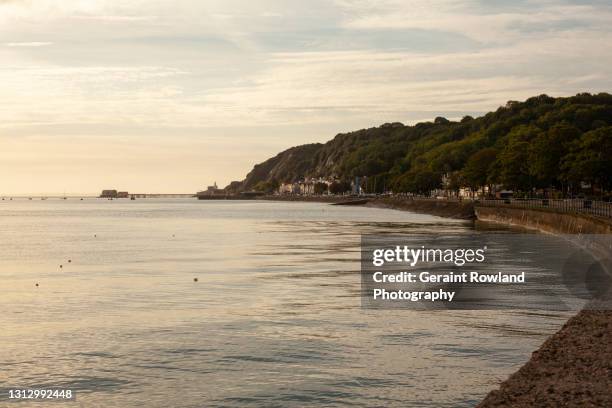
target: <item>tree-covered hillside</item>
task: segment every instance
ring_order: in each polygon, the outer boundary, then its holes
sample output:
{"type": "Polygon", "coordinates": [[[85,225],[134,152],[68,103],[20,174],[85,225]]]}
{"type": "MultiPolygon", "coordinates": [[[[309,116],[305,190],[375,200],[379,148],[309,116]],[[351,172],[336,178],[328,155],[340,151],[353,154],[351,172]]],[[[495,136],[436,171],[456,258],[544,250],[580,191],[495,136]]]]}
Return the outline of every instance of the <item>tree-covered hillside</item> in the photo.
{"type": "Polygon", "coordinates": [[[510,101],[504,106],[479,118],[465,117],[460,122],[452,122],[440,117],[431,122],[420,123],[410,126],[394,123],[338,135],[325,144],[311,144],[291,148],[254,167],[240,186],[242,190],[269,189],[280,183],[295,181],[308,177],[333,177],[343,180],[349,180],[356,176],[368,176],[368,192],[382,192],[384,188],[399,192],[426,193],[440,186],[444,176],[448,188],[455,189],[461,186],[468,186],[475,189],[485,185],[500,184],[516,191],[530,191],[534,188],[554,188],[561,191],[577,191],[582,182],[589,183],[592,187],[608,191],[612,190],[612,94],[602,93],[596,95],[582,94],[566,98],[555,98],[544,95],[531,98],[523,102],[510,101]]]}

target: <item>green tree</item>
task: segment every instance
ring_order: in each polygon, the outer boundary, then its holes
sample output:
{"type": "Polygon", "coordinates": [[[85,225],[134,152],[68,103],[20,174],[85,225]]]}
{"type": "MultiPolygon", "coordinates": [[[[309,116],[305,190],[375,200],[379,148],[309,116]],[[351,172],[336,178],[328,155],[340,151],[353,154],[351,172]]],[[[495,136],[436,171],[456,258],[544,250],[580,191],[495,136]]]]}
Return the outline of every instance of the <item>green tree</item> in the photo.
{"type": "Polygon", "coordinates": [[[351,187],[350,183],[343,181],[334,181],[329,187],[329,189],[330,193],[335,194],[342,194],[350,191],[351,187]]]}
{"type": "Polygon", "coordinates": [[[417,194],[430,195],[431,191],[441,187],[441,178],[439,174],[429,170],[423,169],[419,170],[414,170],[404,174],[396,183],[396,190],[400,192],[409,192],[417,194]]]}
{"type": "Polygon", "coordinates": [[[570,151],[562,160],[561,168],[565,179],[576,187],[582,182],[587,182],[607,190],[612,189],[612,126],[609,126],[591,131],[584,134],[570,146],[570,151]]]}
{"type": "Polygon", "coordinates": [[[529,147],[532,140],[541,132],[540,129],[534,126],[525,126],[523,125],[516,128],[508,135],[506,145],[499,155],[500,177],[503,184],[507,187],[516,190],[528,191],[533,187],[532,178],[529,171],[529,147]]]}
{"type": "Polygon", "coordinates": [[[462,172],[463,178],[466,185],[472,189],[472,191],[476,190],[490,183],[490,170],[497,157],[497,151],[493,148],[484,148],[470,156],[462,172]]]}
{"type": "Polygon", "coordinates": [[[562,159],[568,152],[571,143],[579,137],[580,132],[577,128],[566,123],[563,123],[555,125],[545,133],[541,133],[534,139],[530,145],[528,171],[535,187],[561,187],[560,168],[560,164],[562,159]]]}
{"type": "Polygon", "coordinates": [[[454,193],[455,197],[459,195],[460,188],[464,186],[465,182],[461,171],[455,171],[448,174],[448,179],[447,186],[448,190],[449,190],[454,193]]]}
{"type": "Polygon", "coordinates": [[[253,189],[256,191],[264,192],[265,193],[270,194],[276,191],[279,187],[279,183],[275,180],[272,180],[268,181],[261,181],[256,184],[253,189]]]}
{"type": "Polygon", "coordinates": [[[324,193],[328,191],[328,185],[325,183],[321,182],[317,182],[314,186],[314,193],[318,195],[324,194],[324,193]]]}

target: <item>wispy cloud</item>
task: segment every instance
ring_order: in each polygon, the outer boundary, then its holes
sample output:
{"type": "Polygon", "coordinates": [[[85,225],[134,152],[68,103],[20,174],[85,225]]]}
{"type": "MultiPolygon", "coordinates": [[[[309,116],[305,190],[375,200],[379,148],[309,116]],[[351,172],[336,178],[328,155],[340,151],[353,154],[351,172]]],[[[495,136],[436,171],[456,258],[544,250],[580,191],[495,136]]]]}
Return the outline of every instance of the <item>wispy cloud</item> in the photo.
{"type": "Polygon", "coordinates": [[[158,16],[129,15],[75,15],[71,17],[74,19],[94,21],[109,22],[143,22],[154,21],[158,19],[158,16]]]}
{"type": "Polygon", "coordinates": [[[52,42],[8,42],[10,43],[5,43],[6,46],[11,47],[41,47],[51,45],[54,43],[52,42]]]}

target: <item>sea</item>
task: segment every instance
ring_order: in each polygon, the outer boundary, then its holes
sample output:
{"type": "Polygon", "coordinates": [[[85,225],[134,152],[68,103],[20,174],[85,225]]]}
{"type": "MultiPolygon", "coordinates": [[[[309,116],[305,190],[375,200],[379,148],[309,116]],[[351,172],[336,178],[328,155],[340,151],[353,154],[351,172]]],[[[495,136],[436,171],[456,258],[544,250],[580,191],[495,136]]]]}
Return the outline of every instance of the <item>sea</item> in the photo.
{"type": "Polygon", "coordinates": [[[360,238],[362,234],[456,234],[475,230],[472,222],[386,209],[301,202],[247,201],[200,201],[193,199],[139,199],[135,200],[75,199],[22,200],[0,201],[0,406],[21,407],[342,407],[472,407],[529,359],[533,351],[568,319],[570,313],[503,310],[449,311],[379,310],[363,309],[360,300],[360,238]],[[8,389],[61,388],[74,390],[75,400],[46,402],[31,400],[8,402],[8,389]]]}

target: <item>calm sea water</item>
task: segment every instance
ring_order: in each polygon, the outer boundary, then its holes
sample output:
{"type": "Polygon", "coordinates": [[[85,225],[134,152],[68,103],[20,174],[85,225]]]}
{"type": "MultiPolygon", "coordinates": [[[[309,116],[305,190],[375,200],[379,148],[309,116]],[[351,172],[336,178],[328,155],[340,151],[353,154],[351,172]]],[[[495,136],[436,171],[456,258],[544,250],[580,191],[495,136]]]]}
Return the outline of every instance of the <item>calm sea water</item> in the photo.
{"type": "MultiPolygon", "coordinates": [[[[0,201],[0,366],[0,387],[65,387],[77,390],[77,402],[54,403],[50,406],[114,407],[293,406],[472,406],[529,358],[532,351],[567,319],[568,313],[533,313],[506,311],[435,311],[429,312],[369,310],[360,309],[359,240],[360,233],[464,232],[473,227],[469,223],[399,211],[309,203],[200,201],[184,199],[164,200],[51,200],[43,201],[0,201]]],[[[40,406],[45,404],[25,402],[14,406],[40,406]]]]}

